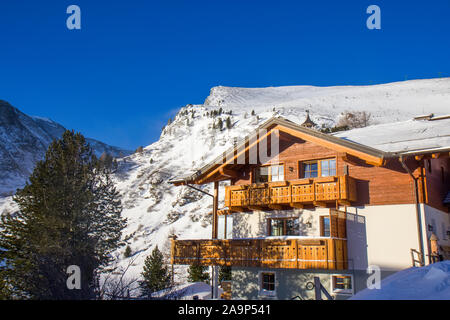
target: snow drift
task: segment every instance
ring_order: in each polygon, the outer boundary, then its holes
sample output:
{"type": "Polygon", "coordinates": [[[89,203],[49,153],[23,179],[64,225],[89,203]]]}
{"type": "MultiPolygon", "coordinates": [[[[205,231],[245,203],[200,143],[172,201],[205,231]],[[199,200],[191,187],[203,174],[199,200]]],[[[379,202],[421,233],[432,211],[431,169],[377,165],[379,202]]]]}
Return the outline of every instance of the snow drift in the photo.
{"type": "Polygon", "coordinates": [[[366,289],[361,291],[349,299],[356,300],[450,300],[450,261],[444,261],[419,268],[414,267],[398,272],[382,280],[380,289],[366,289]]]}

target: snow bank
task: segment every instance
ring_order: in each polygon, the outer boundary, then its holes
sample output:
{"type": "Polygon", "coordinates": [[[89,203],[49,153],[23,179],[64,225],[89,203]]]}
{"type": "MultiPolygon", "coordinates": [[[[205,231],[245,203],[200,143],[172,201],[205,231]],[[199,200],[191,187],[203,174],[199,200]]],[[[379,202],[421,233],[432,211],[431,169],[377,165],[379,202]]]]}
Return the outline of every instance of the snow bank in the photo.
{"type": "Polygon", "coordinates": [[[450,300],[450,261],[444,261],[439,263],[429,265],[421,268],[413,267],[394,274],[381,281],[381,289],[365,289],[349,299],[356,300],[450,300]]]}
{"type": "MultiPolygon", "coordinates": [[[[196,282],[192,283],[180,285],[154,293],[151,297],[157,298],[166,299],[193,300],[195,296],[197,299],[202,300],[211,299],[211,286],[203,282],[196,282]]],[[[223,292],[223,290],[219,288],[219,297],[223,292]]]]}

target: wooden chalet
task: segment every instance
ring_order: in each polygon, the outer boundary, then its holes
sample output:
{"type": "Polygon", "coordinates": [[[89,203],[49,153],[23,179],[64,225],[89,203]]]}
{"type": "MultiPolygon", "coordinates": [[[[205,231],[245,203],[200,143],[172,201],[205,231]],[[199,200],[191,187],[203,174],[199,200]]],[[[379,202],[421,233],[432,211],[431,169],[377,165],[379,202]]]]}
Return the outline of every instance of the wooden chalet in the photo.
{"type": "MultiPolygon", "coordinates": [[[[282,118],[272,118],[259,127],[253,134],[192,175],[170,181],[175,185],[195,186],[210,183],[214,184],[211,240],[172,240],[172,264],[198,264],[206,266],[229,266],[241,268],[315,270],[342,271],[353,269],[359,262],[354,244],[351,249],[353,258],[348,255],[352,232],[347,230],[349,214],[358,216],[359,212],[378,219],[380,224],[389,222],[381,216],[393,217],[392,223],[400,223],[405,219],[396,216],[396,211],[404,210],[409,224],[408,233],[405,237],[410,242],[401,246],[401,261],[395,263],[400,267],[414,250],[418,264],[426,263],[429,252],[426,214],[438,214],[445,227],[435,226],[435,232],[440,231],[444,235],[448,227],[449,202],[446,197],[450,189],[450,144],[442,146],[420,144],[420,148],[413,148],[385,151],[389,147],[378,148],[347,138],[352,132],[334,135],[324,134],[282,118]],[[255,218],[254,212],[264,212],[264,220],[256,235],[239,230],[238,216],[244,222],[255,218]],[[251,160],[251,149],[259,150],[264,144],[270,154],[272,135],[279,141],[278,153],[261,162],[260,156],[254,164],[251,160]],[[219,210],[219,184],[226,180],[230,184],[224,187],[225,198],[224,207],[219,210]],[[311,213],[310,223],[289,219],[294,212],[299,220],[306,212],[311,213]],[[232,231],[227,227],[228,217],[235,216],[232,231]],[[304,228],[307,232],[302,233],[291,231],[304,228]],[[318,212],[322,213],[319,218],[315,217],[318,212]]],[[[383,227],[374,225],[366,227],[373,248],[378,245],[372,229],[383,227]]],[[[377,250],[365,254],[370,259],[383,261],[377,250]]],[[[415,121],[429,121],[425,125],[431,125],[432,117],[415,121]]],[[[339,278],[333,278],[333,282],[339,283],[339,278]]],[[[434,142],[442,140],[433,136],[434,142]]],[[[450,123],[449,118],[440,120],[450,123]]],[[[358,129],[364,135],[364,129],[358,129]]]]}

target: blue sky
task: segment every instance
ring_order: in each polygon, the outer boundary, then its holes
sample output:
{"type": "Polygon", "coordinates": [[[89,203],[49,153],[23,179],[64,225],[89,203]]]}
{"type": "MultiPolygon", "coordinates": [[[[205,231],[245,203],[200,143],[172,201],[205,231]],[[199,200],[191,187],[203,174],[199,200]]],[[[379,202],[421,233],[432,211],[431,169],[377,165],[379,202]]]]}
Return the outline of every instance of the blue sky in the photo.
{"type": "Polygon", "coordinates": [[[228,0],[188,1],[143,1],[24,0],[0,2],[0,99],[6,100],[27,114],[48,117],[70,128],[110,144],[132,149],[158,140],[162,127],[178,108],[189,103],[202,103],[209,93],[210,87],[218,85],[252,87],[287,85],[345,85],[370,84],[450,75],[450,0],[422,1],[363,1],[281,1],[228,0]],[[81,7],[82,30],[67,30],[66,25],[66,8],[73,3],[81,7]],[[367,30],[366,25],[366,7],[376,3],[381,9],[381,30],[367,30]]]}

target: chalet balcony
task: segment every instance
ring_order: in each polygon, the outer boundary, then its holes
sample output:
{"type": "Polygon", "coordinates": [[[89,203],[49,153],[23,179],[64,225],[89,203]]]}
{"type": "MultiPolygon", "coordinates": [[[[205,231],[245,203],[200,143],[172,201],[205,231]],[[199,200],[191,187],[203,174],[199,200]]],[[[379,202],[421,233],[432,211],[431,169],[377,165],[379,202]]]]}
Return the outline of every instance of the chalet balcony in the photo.
{"type": "Polygon", "coordinates": [[[325,206],[329,203],[334,203],[337,201],[341,204],[349,205],[353,202],[357,200],[355,180],[347,175],[342,176],[338,176],[315,178],[310,178],[278,182],[274,182],[246,185],[227,186],[225,190],[225,206],[235,211],[260,209],[264,208],[281,209],[285,207],[296,207],[301,208],[306,205],[325,206]]]}
{"type": "Polygon", "coordinates": [[[306,269],[343,270],[348,269],[347,256],[347,243],[345,239],[327,238],[298,238],[294,239],[242,239],[220,240],[172,240],[172,264],[197,264],[205,266],[209,266],[213,265],[222,266],[277,268],[306,269]]]}

